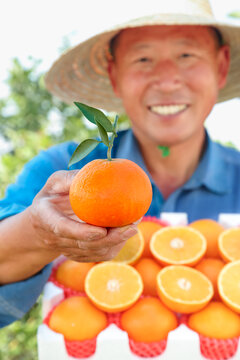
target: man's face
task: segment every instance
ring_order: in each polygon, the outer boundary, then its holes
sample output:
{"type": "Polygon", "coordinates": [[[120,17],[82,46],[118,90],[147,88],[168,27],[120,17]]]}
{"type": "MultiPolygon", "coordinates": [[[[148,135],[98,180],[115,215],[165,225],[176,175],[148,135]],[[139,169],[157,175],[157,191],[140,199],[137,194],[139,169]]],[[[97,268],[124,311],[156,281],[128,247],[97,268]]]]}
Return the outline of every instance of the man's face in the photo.
{"type": "Polygon", "coordinates": [[[131,121],[133,130],[138,137],[144,141],[169,146],[183,142],[190,138],[195,136],[203,130],[203,123],[217,100],[219,89],[225,85],[229,63],[229,50],[228,46],[219,47],[211,29],[203,26],[149,26],[123,30],[117,38],[114,60],[109,63],[109,75],[116,95],[121,98],[126,111],[131,121]]]}

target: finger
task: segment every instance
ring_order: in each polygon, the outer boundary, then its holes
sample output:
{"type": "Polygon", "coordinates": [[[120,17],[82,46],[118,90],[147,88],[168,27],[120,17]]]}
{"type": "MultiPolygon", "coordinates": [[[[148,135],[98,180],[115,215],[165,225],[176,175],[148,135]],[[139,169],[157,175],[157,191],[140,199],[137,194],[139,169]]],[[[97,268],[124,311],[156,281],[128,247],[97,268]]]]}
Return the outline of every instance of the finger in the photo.
{"type": "Polygon", "coordinates": [[[121,242],[123,243],[120,243],[110,248],[109,248],[108,252],[104,255],[103,254],[104,261],[108,261],[114,259],[118,254],[124,246],[126,242],[121,242]]]}
{"type": "Polygon", "coordinates": [[[90,241],[103,238],[107,235],[107,229],[105,228],[95,226],[80,222],[73,219],[58,211],[54,206],[48,205],[48,211],[41,215],[42,217],[40,225],[45,230],[58,238],[64,238],[76,240],[81,240],[90,241]]]}
{"type": "Polygon", "coordinates": [[[110,250],[106,249],[100,249],[97,251],[93,251],[78,249],[67,249],[61,253],[63,254],[63,255],[73,260],[87,262],[93,261],[94,262],[104,261],[107,257],[107,259],[109,258],[108,251],[110,250]]]}
{"type": "Polygon", "coordinates": [[[122,227],[114,228],[110,228],[108,231],[108,237],[107,235],[108,241],[111,245],[112,243],[112,246],[116,245],[123,241],[125,241],[136,234],[138,231],[136,225],[133,224],[122,227]]]}
{"type": "Polygon", "coordinates": [[[74,170],[68,171],[60,170],[62,171],[57,171],[50,176],[47,181],[43,189],[43,192],[48,192],[46,193],[51,194],[68,193],[69,191],[70,186],[74,178],[78,172],[80,170],[74,170]]]}
{"type": "Polygon", "coordinates": [[[134,223],[132,224],[137,225],[142,221],[143,217],[141,217],[141,218],[134,222],[134,223]]]}
{"type": "Polygon", "coordinates": [[[129,226],[131,227],[127,226],[123,228],[121,228],[109,229],[106,237],[103,237],[96,240],[90,240],[85,238],[81,240],[81,239],[76,240],[76,245],[72,247],[77,247],[81,249],[90,249],[94,250],[94,249],[98,250],[100,248],[105,248],[109,249],[112,248],[117,245],[120,245],[120,248],[124,245],[127,239],[135,234],[136,234],[137,229],[136,231],[135,227],[129,226]]]}

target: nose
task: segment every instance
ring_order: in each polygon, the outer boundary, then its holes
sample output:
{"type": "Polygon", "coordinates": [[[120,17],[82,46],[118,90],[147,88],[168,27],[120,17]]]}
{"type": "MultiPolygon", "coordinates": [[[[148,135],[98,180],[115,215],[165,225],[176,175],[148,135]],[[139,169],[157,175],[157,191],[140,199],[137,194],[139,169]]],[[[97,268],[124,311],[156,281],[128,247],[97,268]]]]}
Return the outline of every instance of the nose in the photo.
{"type": "Polygon", "coordinates": [[[153,69],[152,73],[151,82],[152,87],[157,90],[160,91],[167,93],[173,92],[181,88],[182,84],[182,78],[180,70],[177,65],[173,61],[165,60],[167,61],[162,61],[157,63],[153,69]]]}

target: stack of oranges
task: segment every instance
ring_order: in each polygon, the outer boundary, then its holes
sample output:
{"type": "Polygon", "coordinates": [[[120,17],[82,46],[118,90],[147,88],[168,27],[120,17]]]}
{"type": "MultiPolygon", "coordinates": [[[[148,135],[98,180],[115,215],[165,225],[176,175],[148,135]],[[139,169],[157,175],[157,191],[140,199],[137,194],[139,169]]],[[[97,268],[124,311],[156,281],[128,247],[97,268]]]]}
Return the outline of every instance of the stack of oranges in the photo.
{"type": "Polygon", "coordinates": [[[140,343],[149,343],[166,341],[168,334],[178,326],[181,314],[187,314],[187,324],[191,329],[204,336],[216,339],[227,339],[240,337],[240,229],[230,229],[226,230],[214,220],[206,219],[198,220],[186,226],[167,226],[158,219],[149,217],[143,219],[138,225],[138,234],[129,239],[116,258],[111,261],[94,264],[79,263],[67,260],[58,266],[55,273],[56,280],[65,286],[77,291],[82,295],[73,299],[67,298],[57,306],[51,315],[49,326],[55,331],[63,333],[67,340],[76,339],[75,332],[70,330],[71,326],[78,328],[79,324],[88,324],[81,327],[78,337],[80,341],[94,337],[110,324],[106,315],[113,313],[119,313],[119,326],[128,333],[130,339],[140,343]],[[74,316],[75,311],[82,316],[74,316]],[[76,324],[70,325],[74,318],[76,324]]]}

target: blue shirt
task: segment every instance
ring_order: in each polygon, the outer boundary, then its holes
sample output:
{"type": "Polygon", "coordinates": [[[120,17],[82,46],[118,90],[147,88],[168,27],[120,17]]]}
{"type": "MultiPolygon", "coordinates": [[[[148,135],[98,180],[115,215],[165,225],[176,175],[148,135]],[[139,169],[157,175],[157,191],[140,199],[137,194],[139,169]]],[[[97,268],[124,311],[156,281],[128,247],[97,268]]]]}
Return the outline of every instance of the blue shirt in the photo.
{"type": "MultiPolygon", "coordinates": [[[[112,157],[125,158],[132,160],[142,167],[148,175],[151,181],[153,190],[153,199],[147,215],[159,217],[161,212],[187,212],[189,222],[202,218],[211,218],[217,220],[219,213],[240,213],[240,153],[233,149],[225,147],[212,141],[206,132],[206,148],[197,169],[189,180],[180,188],[173,193],[165,200],[153,180],[145,165],[138,143],[130,129],[118,133],[112,152],[112,157]]],[[[18,213],[30,206],[35,196],[44,185],[51,174],[58,170],[67,170],[68,163],[77,145],[72,141],[51,147],[47,151],[42,151],[24,167],[22,172],[17,179],[16,183],[9,185],[6,191],[5,198],[0,201],[0,220],[18,213]]],[[[51,272],[51,265],[47,265],[42,271],[28,279],[7,285],[0,286],[0,327],[22,317],[34,304],[51,272]]],[[[101,144],[85,158],[78,163],[73,165],[70,170],[81,168],[88,162],[96,158],[106,158],[106,146],[101,144]]]]}

